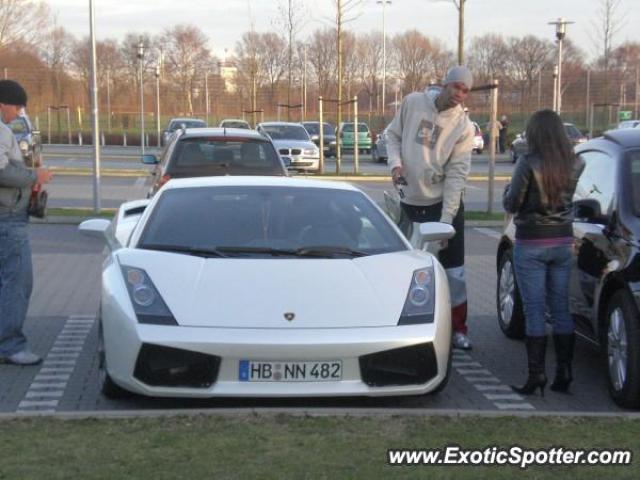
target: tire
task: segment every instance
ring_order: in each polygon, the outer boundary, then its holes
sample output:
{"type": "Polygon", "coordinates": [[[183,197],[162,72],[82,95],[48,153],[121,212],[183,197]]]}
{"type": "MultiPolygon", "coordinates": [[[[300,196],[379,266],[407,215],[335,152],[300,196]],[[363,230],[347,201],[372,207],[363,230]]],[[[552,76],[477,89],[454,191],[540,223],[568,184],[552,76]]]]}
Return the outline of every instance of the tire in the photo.
{"type": "Polygon", "coordinates": [[[523,339],[525,335],[525,322],[521,299],[515,276],[515,272],[513,264],[512,249],[507,249],[502,254],[499,261],[498,275],[496,289],[496,303],[498,322],[499,326],[502,331],[508,338],[517,339],[523,339]]]}
{"type": "Polygon", "coordinates": [[[607,305],[606,330],[605,341],[606,362],[609,391],[612,398],[617,405],[626,408],[640,408],[640,315],[634,301],[626,291],[620,289],[611,298],[607,305]]]}
{"type": "Polygon", "coordinates": [[[125,398],[130,396],[130,392],[122,388],[113,381],[107,371],[102,323],[100,320],[98,336],[98,364],[100,389],[101,393],[106,397],[110,399],[116,399],[125,398]]]}

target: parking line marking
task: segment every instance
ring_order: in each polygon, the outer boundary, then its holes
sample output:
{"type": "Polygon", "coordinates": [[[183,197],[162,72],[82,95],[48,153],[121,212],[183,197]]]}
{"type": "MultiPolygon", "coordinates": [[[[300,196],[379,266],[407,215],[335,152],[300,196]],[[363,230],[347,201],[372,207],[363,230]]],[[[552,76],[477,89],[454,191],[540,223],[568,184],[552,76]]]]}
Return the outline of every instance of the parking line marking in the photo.
{"type": "Polygon", "coordinates": [[[474,384],[474,386],[477,390],[482,391],[494,390],[501,391],[507,391],[511,392],[512,391],[511,387],[510,387],[506,385],[490,385],[474,384]]]}
{"type": "Polygon", "coordinates": [[[473,229],[480,233],[490,237],[494,239],[499,240],[501,239],[501,234],[498,232],[494,230],[488,228],[482,227],[476,227],[473,229]]]}
{"type": "Polygon", "coordinates": [[[457,368],[458,372],[462,375],[490,375],[488,376],[494,375],[489,370],[485,369],[467,369],[457,368]]]}
{"type": "Polygon", "coordinates": [[[488,393],[483,395],[490,400],[515,400],[520,401],[524,398],[520,395],[515,393],[509,394],[490,394],[488,393]]]}
{"type": "Polygon", "coordinates": [[[77,363],[77,359],[84,347],[85,342],[95,322],[95,316],[77,315],[68,317],[49,352],[44,359],[43,363],[26,392],[24,398],[19,402],[16,412],[43,412],[53,413],[58,409],[59,399],[63,397],[69,381],[77,363]],[[36,400],[51,397],[55,400],[36,400]]]}
{"type": "Polygon", "coordinates": [[[534,406],[528,403],[502,403],[494,402],[494,406],[495,404],[499,409],[504,410],[534,410],[535,408],[534,406]]]}
{"type": "Polygon", "coordinates": [[[482,367],[482,366],[479,362],[467,361],[460,361],[462,362],[453,361],[452,364],[453,367],[482,367]]]}
{"type": "Polygon", "coordinates": [[[497,378],[493,376],[489,376],[491,377],[465,377],[467,381],[474,382],[490,382],[501,383],[501,381],[497,378]]]}

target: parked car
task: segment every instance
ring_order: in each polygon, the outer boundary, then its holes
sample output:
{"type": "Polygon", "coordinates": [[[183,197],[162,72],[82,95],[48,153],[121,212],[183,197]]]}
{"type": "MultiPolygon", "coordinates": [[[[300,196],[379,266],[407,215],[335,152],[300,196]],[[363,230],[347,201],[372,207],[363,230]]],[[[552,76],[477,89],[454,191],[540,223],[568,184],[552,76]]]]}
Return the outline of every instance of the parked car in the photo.
{"type": "Polygon", "coordinates": [[[478,154],[482,154],[484,147],[484,140],[482,131],[480,127],[477,122],[472,122],[475,131],[474,136],[474,140],[473,151],[478,154]]]}
{"type": "MultiPolygon", "coordinates": [[[[157,397],[275,397],[420,395],[441,390],[447,382],[451,358],[451,328],[448,282],[443,268],[432,254],[413,248],[377,205],[359,189],[346,183],[270,177],[213,177],[171,180],[153,199],[122,204],[115,225],[107,219],[89,219],[79,226],[81,233],[103,238],[111,252],[103,265],[98,334],[98,361],[102,394],[114,398],[128,392],[157,397]]],[[[440,224],[420,224],[422,242],[448,239],[440,224]]]]}
{"type": "MultiPolygon", "coordinates": [[[[525,136],[525,132],[517,135],[510,148],[510,153],[513,164],[520,155],[527,154],[528,148],[525,136]]],[[[574,124],[568,123],[564,123],[565,131],[572,145],[576,146],[587,141],[588,139],[574,124]]]]}
{"type": "Polygon", "coordinates": [[[12,131],[15,137],[24,159],[26,166],[33,168],[38,167],[42,165],[42,146],[40,132],[34,129],[32,124],[27,114],[22,110],[11,123],[7,125],[12,131]]]}
{"type": "MultiPolygon", "coordinates": [[[[616,403],[624,407],[640,408],[640,132],[636,128],[610,131],[599,137],[576,147],[576,152],[585,162],[585,168],[580,177],[574,198],[575,218],[573,226],[575,246],[570,288],[570,305],[578,331],[581,335],[600,347],[605,354],[610,394],[616,403]]],[[[500,328],[509,338],[522,338],[524,334],[524,319],[521,300],[513,267],[514,224],[510,221],[500,242],[497,253],[498,280],[496,301],[500,328]]]]}
{"type": "Polygon", "coordinates": [[[371,153],[373,161],[377,163],[387,163],[388,159],[387,146],[387,127],[383,131],[376,136],[376,140],[372,147],[371,153]]]}
{"type": "Polygon", "coordinates": [[[300,123],[280,122],[266,122],[258,124],[257,130],[259,132],[272,140],[277,150],[285,162],[290,163],[290,168],[301,171],[316,172],[319,170],[319,149],[312,141],[307,131],[300,123]]]}
{"type": "MultiPolygon", "coordinates": [[[[336,142],[335,127],[329,123],[324,122],[323,125],[323,140],[324,154],[329,157],[336,157],[336,142]]],[[[312,141],[320,148],[320,122],[302,122],[302,124],[309,134],[312,141]]]]}
{"type": "Polygon", "coordinates": [[[197,128],[203,128],[207,126],[205,121],[200,119],[194,118],[172,118],[169,122],[166,128],[163,132],[161,136],[161,143],[163,146],[167,144],[172,136],[178,129],[197,128]]]}
{"type": "Polygon", "coordinates": [[[625,120],[627,121],[622,121],[618,124],[617,128],[619,129],[630,128],[635,128],[639,126],[640,124],[640,120],[625,120]]]}
{"type": "MultiPolygon", "coordinates": [[[[353,150],[355,147],[354,122],[342,122],[338,128],[337,136],[339,136],[341,148],[346,151],[353,150]]],[[[372,140],[370,131],[368,125],[365,123],[358,123],[358,148],[361,153],[371,153],[372,145],[372,140]]]]}
{"type": "Polygon", "coordinates": [[[219,124],[219,128],[232,128],[251,129],[250,125],[247,121],[240,119],[223,119],[219,124]]]}
{"type": "Polygon", "coordinates": [[[287,176],[287,170],[271,141],[255,131],[243,129],[200,128],[182,130],[173,136],[166,148],[162,151],[159,158],[152,154],[145,155],[142,159],[143,163],[154,166],[150,178],[148,197],[152,196],[166,183],[173,178],[231,175],[250,175],[287,176]]]}

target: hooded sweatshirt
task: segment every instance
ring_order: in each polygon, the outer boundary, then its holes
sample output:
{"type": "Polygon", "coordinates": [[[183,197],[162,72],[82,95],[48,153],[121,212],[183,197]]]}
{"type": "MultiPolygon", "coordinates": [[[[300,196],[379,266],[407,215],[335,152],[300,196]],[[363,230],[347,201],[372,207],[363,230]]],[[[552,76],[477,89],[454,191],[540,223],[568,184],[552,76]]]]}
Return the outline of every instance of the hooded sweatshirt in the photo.
{"type": "Polygon", "coordinates": [[[12,131],[0,119],[0,221],[9,221],[14,220],[27,221],[27,210],[32,186],[37,180],[36,172],[26,167],[23,160],[22,154],[12,131]]]}
{"type": "Polygon", "coordinates": [[[440,221],[451,224],[459,208],[461,197],[470,168],[471,154],[473,148],[474,128],[460,105],[438,113],[435,100],[440,93],[440,89],[431,88],[423,92],[415,92],[405,97],[399,110],[387,130],[388,163],[391,169],[401,165],[408,185],[403,188],[404,197],[402,201],[408,205],[428,206],[443,202],[443,207],[440,221]]]}

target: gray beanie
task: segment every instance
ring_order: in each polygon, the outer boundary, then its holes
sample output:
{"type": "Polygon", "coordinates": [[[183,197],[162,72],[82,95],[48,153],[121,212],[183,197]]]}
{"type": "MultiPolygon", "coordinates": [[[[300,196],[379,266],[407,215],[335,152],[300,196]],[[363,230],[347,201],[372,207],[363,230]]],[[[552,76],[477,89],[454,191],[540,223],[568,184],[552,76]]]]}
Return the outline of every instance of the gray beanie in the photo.
{"type": "Polygon", "coordinates": [[[26,92],[20,84],[12,80],[0,80],[0,103],[9,105],[22,106],[27,106],[27,96],[26,92]]]}
{"type": "Polygon", "coordinates": [[[459,65],[449,69],[445,78],[442,84],[446,85],[450,83],[459,82],[465,84],[470,90],[473,85],[473,77],[471,71],[465,66],[459,65]]]}

